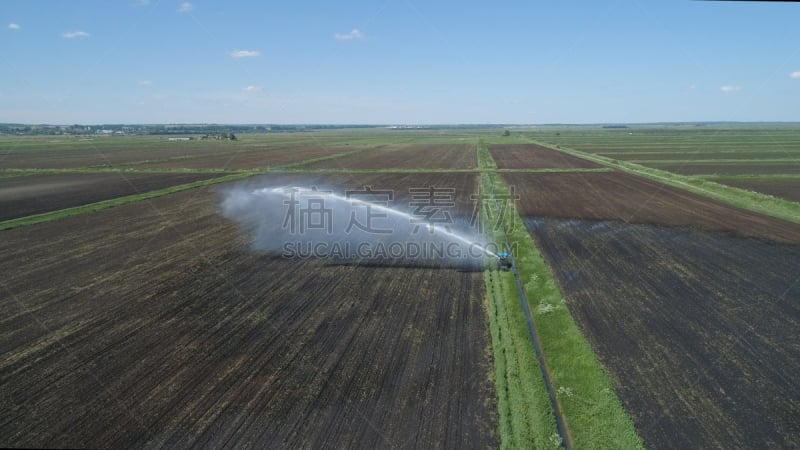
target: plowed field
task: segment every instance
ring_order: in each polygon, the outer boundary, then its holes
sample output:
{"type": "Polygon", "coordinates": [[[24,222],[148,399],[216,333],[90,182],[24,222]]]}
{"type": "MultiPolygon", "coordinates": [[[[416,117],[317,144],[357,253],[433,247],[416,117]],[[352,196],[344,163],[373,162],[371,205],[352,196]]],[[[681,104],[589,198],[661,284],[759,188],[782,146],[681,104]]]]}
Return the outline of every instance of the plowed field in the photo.
{"type": "Polygon", "coordinates": [[[719,179],[714,179],[713,181],[731,186],[766,194],[792,201],[800,202],[800,178],[792,179],[744,178],[723,178],[719,179]]]}
{"type": "Polygon", "coordinates": [[[597,168],[604,167],[599,164],[576,157],[567,154],[534,144],[502,144],[498,145],[490,145],[489,150],[499,169],[536,169],[559,168],[597,168]]]}
{"type": "Polygon", "coordinates": [[[215,174],[164,174],[118,173],[101,174],[97,173],[35,175],[4,178],[0,179],[0,220],[4,220],[72,207],[128,195],[141,193],[220,176],[215,174]]]}
{"type": "Polygon", "coordinates": [[[519,205],[521,215],[526,216],[561,218],[577,218],[603,220],[616,220],[632,223],[645,223],[678,226],[689,226],[709,230],[734,232],[746,236],[778,240],[783,242],[800,243],[800,225],[730,206],[705,197],[622,172],[601,173],[503,173],[504,180],[514,187],[521,197],[519,205]]]}
{"type": "Polygon", "coordinates": [[[302,167],[311,169],[330,168],[373,169],[467,169],[477,167],[477,159],[475,145],[461,145],[390,145],[343,157],[312,163],[302,167]]]}
{"type": "MultiPolygon", "coordinates": [[[[483,273],[432,267],[370,267],[334,264],[326,260],[292,259],[249,251],[248,240],[233,223],[217,215],[219,195],[211,189],[199,189],[56,221],[3,232],[0,242],[2,284],[0,358],[0,445],[31,447],[251,446],[256,447],[410,447],[431,448],[498,447],[497,423],[492,361],[483,300],[483,273]]],[[[363,183],[399,191],[432,183],[459,188],[458,211],[466,211],[475,178],[472,174],[446,175],[376,175],[349,182],[340,178],[316,182],[358,187],[363,183]]],[[[297,184],[308,180],[282,178],[271,182],[297,184]]]]}
{"type": "Polygon", "coordinates": [[[800,247],[718,233],[681,228],[623,224],[618,222],[529,218],[526,223],[557,276],[571,312],[614,381],[616,389],[647,446],[657,448],[793,448],[800,445],[800,427],[796,419],[800,414],[800,338],[796,332],[800,324],[800,247]]]}

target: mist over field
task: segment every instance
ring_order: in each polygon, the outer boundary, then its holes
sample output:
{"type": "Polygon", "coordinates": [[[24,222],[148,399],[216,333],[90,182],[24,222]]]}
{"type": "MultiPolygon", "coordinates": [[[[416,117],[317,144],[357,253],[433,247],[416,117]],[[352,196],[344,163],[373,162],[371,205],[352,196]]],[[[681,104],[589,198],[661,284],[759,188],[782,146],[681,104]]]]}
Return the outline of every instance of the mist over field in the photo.
{"type": "Polygon", "coordinates": [[[427,265],[433,262],[447,266],[478,265],[486,258],[495,257],[496,244],[487,245],[485,238],[477,233],[477,224],[470,225],[470,218],[453,216],[450,211],[433,206],[419,211],[405,211],[387,201],[387,191],[349,191],[343,196],[330,189],[315,187],[263,185],[239,185],[221,191],[222,197],[220,208],[222,216],[237,222],[243,231],[250,237],[253,250],[277,254],[289,258],[318,258],[345,261],[383,263],[394,261],[409,264],[419,263],[427,265]]]}

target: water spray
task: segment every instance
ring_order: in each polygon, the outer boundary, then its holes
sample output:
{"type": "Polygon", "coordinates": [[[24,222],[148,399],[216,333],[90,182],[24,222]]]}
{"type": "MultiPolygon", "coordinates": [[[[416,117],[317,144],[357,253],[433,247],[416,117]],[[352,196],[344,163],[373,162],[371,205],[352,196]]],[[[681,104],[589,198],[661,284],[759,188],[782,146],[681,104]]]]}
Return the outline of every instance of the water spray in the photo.
{"type": "Polygon", "coordinates": [[[497,253],[491,249],[480,234],[451,229],[457,223],[433,223],[424,215],[414,215],[387,205],[339,195],[332,192],[297,186],[266,187],[253,189],[241,186],[223,191],[222,215],[236,221],[251,237],[253,250],[280,254],[286,257],[320,258],[344,262],[349,261],[360,264],[381,263],[418,265],[424,262],[437,261],[437,265],[480,267],[487,258],[499,258],[497,253]],[[385,229],[372,230],[356,226],[358,213],[371,214],[385,229]]]}
{"type": "MultiPolygon", "coordinates": [[[[300,187],[277,187],[272,189],[266,188],[253,190],[253,193],[257,195],[263,195],[265,191],[287,195],[296,194],[312,196],[315,195],[324,195],[324,197],[350,203],[354,206],[368,207],[389,214],[395,215],[401,218],[406,219],[411,223],[418,219],[408,213],[382,205],[345,197],[332,193],[321,193],[318,191],[300,187]]],[[[462,235],[443,228],[439,227],[438,232],[444,235],[448,238],[462,243],[468,246],[474,246],[478,243],[462,235]]],[[[422,224],[426,230],[432,233],[436,232],[435,224],[427,222],[422,224]]],[[[487,249],[485,245],[480,245],[480,250],[488,256],[498,257],[497,254],[487,249]]]]}

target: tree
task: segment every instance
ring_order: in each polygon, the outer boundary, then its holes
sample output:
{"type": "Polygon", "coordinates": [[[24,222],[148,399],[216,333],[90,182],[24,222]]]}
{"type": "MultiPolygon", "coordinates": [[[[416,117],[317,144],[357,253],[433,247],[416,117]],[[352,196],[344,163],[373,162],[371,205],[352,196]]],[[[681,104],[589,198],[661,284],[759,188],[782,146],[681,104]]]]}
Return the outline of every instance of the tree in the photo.
{"type": "Polygon", "coordinates": [[[510,131],[508,130],[504,130],[503,135],[504,136],[510,136],[510,131]]]}
{"type": "Polygon", "coordinates": [[[231,140],[237,140],[237,139],[234,133],[232,132],[230,132],[228,136],[228,139],[231,140]]]}

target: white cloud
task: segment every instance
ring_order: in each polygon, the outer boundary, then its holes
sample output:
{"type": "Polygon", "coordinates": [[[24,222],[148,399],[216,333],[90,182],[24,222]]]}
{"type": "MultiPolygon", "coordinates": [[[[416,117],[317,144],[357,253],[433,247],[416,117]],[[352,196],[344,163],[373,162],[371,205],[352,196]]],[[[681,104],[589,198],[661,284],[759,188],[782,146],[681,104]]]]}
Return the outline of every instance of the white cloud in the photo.
{"type": "Polygon", "coordinates": [[[790,74],[790,77],[794,79],[800,79],[800,71],[795,71],[790,74]]]}
{"type": "Polygon", "coordinates": [[[720,90],[725,93],[730,93],[739,91],[742,89],[741,86],[729,85],[725,85],[720,87],[720,90]]]}
{"type": "Polygon", "coordinates": [[[70,39],[77,38],[88,37],[91,35],[88,33],[83,31],[77,30],[75,31],[65,32],[63,35],[64,38],[70,39]]]}
{"type": "Polygon", "coordinates": [[[193,6],[191,3],[187,2],[182,2],[179,7],[178,12],[182,13],[186,13],[191,11],[193,10],[193,6]]]}
{"type": "Polygon", "coordinates": [[[335,33],[335,39],[339,40],[350,41],[348,40],[362,39],[364,36],[362,32],[357,29],[354,29],[348,33],[343,34],[339,33],[335,33]]]}
{"type": "Polygon", "coordinates": [[[244,88],[242,90],[246,92],[260,92],[262,91],[262,87],[260,86],[255,86],[251,85],[244,88]]]}
{"type": "Polygon", "coordinates": [[[141,80],[137,82],[137,85],[142,86],[150,86],[154,83],[150,80],[141,80]]]}
{"type": "Polygon", "coordinates": [[[229,56],[235,59],[245,58],[256,57],[260,56],[260,52],[253,50],[234,50],[229,52],[229,56]]]}
{"type": "Polygon", "coordinates": [[[15,23],[11,23],[9,24],[8,25],[8,29],[13,30],[19,30],[21,29],[20,25],[19,25],[15,23]]]}

